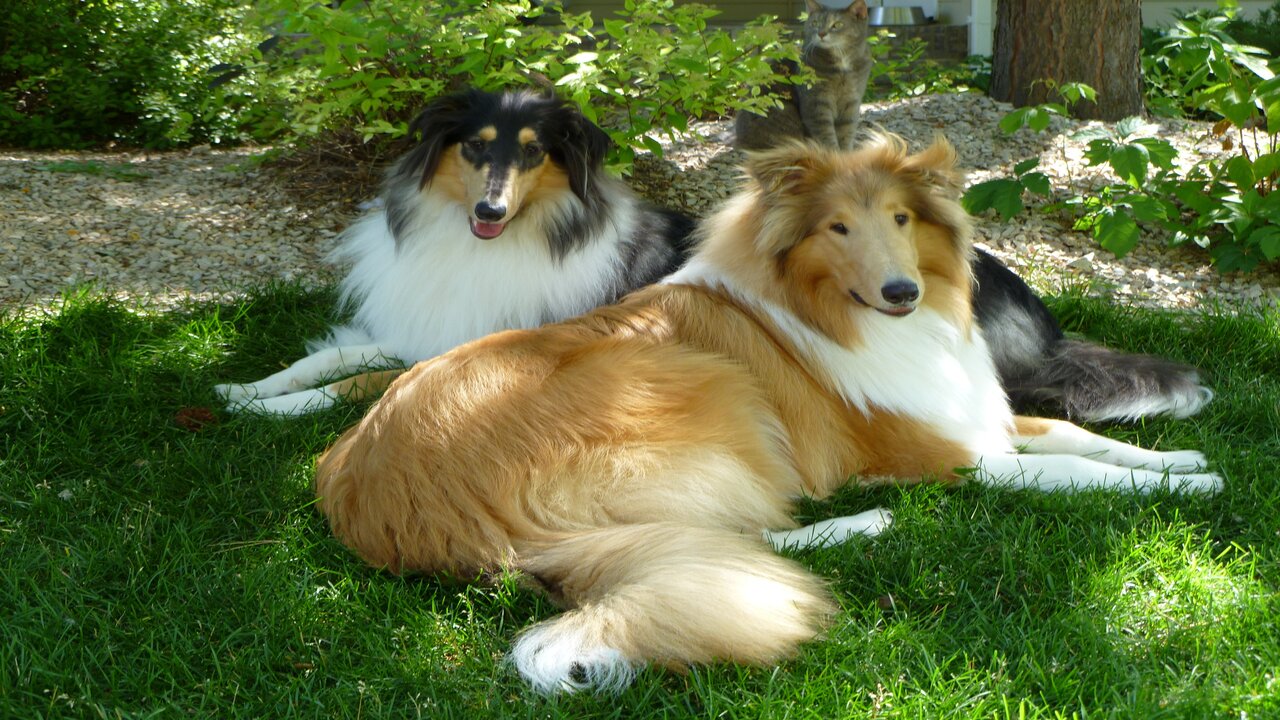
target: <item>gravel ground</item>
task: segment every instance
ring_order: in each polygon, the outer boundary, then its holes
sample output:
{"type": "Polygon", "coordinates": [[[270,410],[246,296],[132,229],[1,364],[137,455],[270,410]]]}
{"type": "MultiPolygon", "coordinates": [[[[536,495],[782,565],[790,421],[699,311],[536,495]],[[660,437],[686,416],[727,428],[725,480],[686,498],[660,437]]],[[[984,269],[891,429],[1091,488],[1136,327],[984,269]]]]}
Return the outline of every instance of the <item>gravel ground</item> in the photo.
{"type": "MultiPolygon", "coordinates": [[[[254,150],[196,150],[162,153],[48,153],[0,150],[0,307],[45,306],[70,286],[87,281],[121,297],[143,297],[160,307],[187,299],[228,299],[273,279],[331,283],[341,270],[324,262],[339,232],[358,212],[361,188],[302,195],[287,188],[279,173],[255,167],[254,150]]],[[[1211,307],[1231,309],[1280,302],[1280,270],[1225,275],[1212,270],[1203,251],[1166,248],[1162,237],[1145,237],[1137,250],[1120,260],[1041,212],[1028,212],[1006,224],[982,217],[977,223],[977,241],[1009,263],[1041,291],[1052,292],[1066,284],[1087,286],[1090,292],[1140,306],[1188,309],[1211,307]]],[[[1084,145],[1066,137],[1085,123],[1060,120],[1043,136],[1023,131],[1010,138],[999,133],[996,122],[1010,108],[977,94],[926,97],[864,106],[864,118],[921,146],[941,131],[955,144],[971,183],[1006,173],[1018,161],[1035,155],[1056,184],[1088,184],[1101,176],[1080,160],[1084,145]]],[[[742,156],[727,147],[729,122],[699,123],[706,140],[669,142],[665,159],[641,158],[632,183],[653,201],[702,215],[734,189],[742,156]]],[[[1152,128],[1177,145],[1183,156],[1219,152],[1204,123],[1181,122],[1152,128]]]]}

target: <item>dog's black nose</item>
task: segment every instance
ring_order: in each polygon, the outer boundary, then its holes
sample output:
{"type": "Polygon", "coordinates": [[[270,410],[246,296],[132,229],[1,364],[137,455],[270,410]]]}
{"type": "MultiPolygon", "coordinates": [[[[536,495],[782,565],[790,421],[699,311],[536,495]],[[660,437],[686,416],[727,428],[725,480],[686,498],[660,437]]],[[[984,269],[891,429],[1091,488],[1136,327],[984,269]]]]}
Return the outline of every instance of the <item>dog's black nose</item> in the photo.
{"type": "Polygon", "coordinates": [[[478,220],[489,222],[495,222],[501,220],[505,217],[507,210],[505,206],[491,204],[485,201],[481,201],[475,207],[475,214],[478,220]]]}
{"type": "Polygon", "coordinates": [[[914,282],[903,280],[888,283],[881,288],[882,296],[886,301],[895,305],[904,305],[913,302],[919,298],[919,288],[914,282]]]}

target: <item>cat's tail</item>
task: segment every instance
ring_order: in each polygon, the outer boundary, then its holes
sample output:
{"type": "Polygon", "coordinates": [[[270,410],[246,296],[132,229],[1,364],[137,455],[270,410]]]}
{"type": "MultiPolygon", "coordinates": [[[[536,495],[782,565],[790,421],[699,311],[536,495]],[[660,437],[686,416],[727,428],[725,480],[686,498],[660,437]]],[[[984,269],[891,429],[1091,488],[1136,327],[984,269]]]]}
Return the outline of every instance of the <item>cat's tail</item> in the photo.
{"type": "Polygon", "coordinates": [[[617,691],[627,686],[640,668],[652,662],[674,668],[720,660],[759,665],[771,664],[794,653],[800,643],[817,635],[834,609],[822,581],[770,550],[761,539],[723,530],[655,523],[618,526],[576,533],[518,550],[517,565],[569,611],[529,628],[517,640],[509,658],[521,675],[540,693],[584,690],[617,691]]]}

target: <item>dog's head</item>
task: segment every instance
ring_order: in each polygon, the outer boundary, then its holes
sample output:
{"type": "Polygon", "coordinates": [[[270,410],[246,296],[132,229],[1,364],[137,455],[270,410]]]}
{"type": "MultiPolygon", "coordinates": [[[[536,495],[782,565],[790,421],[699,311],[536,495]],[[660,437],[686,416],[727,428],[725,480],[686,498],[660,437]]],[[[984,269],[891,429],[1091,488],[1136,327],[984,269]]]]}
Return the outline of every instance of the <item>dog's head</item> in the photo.
{"type": "Polygon", "coordinates": [[[746,168],[752,186],[747,195],[757,204],[754,255],[766,260],[783,286],[788,304],[831,335],[851,312],[874,312],[904,317],[926,302],[948,313],[963,294],[966,313],[969,282],[970,221],[957,201],[962,178],[955,168],[955,150],[941,137],[921,153],[909,154],[902,138],[880,133],[853,152],[838,152],[799,142],[750,156],[746,168]]]}
{"type": "Polygon", "coordinates": [[[437,98],[413,121],[412,132],[420,136],[419,144],[401,161],[396,172],[404,179],[416,178],[418,187],[441,192],[467,207],[473,234],[483,239],[497,238],[525,205],[544,193],[570,191],[582,201],[590,205],[594,174],[600,172],[610,144],[608,135],[585,118],[576,106],[555,97],[531,91],[493,93],[471,90],[437,98]]]}

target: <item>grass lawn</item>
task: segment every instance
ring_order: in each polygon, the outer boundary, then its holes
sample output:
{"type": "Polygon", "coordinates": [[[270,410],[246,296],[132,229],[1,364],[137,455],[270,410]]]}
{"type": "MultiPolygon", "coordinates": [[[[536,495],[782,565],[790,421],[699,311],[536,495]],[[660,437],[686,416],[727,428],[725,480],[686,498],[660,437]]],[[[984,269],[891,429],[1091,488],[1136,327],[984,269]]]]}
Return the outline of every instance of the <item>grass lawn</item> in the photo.
{"type": "Polygon", "coordinates": [[[1161,449],[1201,448],[1227,479],[1225,492],[1214,498],[1090,493],[1072,496],[931,487],[846,492],[830,502],[803,506],[805,518],[849,514],[881,504],[894,509],[898,524],[884,537],[796,555],[829,580],[843,610],[827,637],[776,669],[711,666],[683,674],[650,669],[620,698],[587,696],[547,700],[530,694],[501,660],[518,630],[556,610],[511,582],[495,587],[451,586],[429,579],[402,580],[366,568],[331,538],[310,493],[313,457],[361,414],[349,406],[294,421],[217,414],[205,424],[185,409],[211,406],[215,381],[255,379],[302,355],[302,341],[325,330],[333,297],[328,293],[266,287],[241,306],[196,305],[178,312],[152,312],[82,294],[48,316],[0,322],[0,717],[367,717],[899,717],[1280,718],[1280,315],[1182,316],[1121,310],[1074,297],[1053,304],[1067,327],[1118,347],[1170,355],[1202,367],[1219,396],[1198,418],[1103,429],[1114,437],[1161,449]]]}

